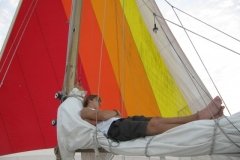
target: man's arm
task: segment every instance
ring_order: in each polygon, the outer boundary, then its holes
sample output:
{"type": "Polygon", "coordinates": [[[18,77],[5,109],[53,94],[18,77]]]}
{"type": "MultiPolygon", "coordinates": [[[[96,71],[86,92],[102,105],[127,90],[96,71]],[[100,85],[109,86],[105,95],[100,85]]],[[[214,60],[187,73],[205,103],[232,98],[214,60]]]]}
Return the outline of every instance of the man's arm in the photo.
{"type": "MultiPolygon", "coordinates": [[[[113,110],[95,110],[88,108],[83,108],[81,111],[80,115],[82,118],[83,119],[89,121],[96,121],[96,117],[97,119],[97,121],[102,121],[107,120],[113,117],[119,116],[119,113],[117,111],[113,110]]],[[[93,124],[92,122],[91,124],[93,124]]]]}

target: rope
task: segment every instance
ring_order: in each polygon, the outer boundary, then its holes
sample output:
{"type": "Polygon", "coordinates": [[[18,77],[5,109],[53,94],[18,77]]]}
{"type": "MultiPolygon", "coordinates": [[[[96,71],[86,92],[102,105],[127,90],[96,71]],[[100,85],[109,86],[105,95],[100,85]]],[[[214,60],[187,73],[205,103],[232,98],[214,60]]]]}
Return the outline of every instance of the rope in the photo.
{"type": "Polygon", "coordinates": [[[126,71],[125,64],[125,54],[126,51],[125,46],[125,14],[125,0],[122,0],[122,10],[123,10],[122,14],[121,18],[120,18],[118,17],[117,16],[117,9],[118,11],[117,5],[117,1],[114,1],[115,9],[116,12],[115,16],[115,20],[116,26],[121,26],[118,23],[118,19],[120,19],[119,21],[120,23],[122,18],[122,29],[121,31],[115,30],[116,34],[117,47],[118,61],[118,67],[119,65],[118,74],[119,75],[118,77],[120,92],[120,110],[121,116],[124,110],[124,100],[125,94],[124,90],[125,84],[125,69],[126,71]],[[118,47],[118,44],[121,44],[121,47],[118,47]],[[121,38],[121,42],[117,41],[121,38]],[[121,32],[121,35],[117,33],[121,32]]]}
{"type": "Polygon", "coordinates": [[[103,47],[104,37],[103,37],[105,33],[105,25],[106,11],[106,7],[107,5],[106,0],[105,0],[104,4],[104,8],[103,13],[104,11],[103,15],[102,28],[103,28],[102,31],[101,46],[100,52],[99,67],[98,82],[97,87],[98,85],[98,89],[97,92],[99,96],[100,93],[100,88],[101,80],[102,64],[103,51],[103,47]]]}
{"type": "Polygon", "coordinates": [[[228,119],[229,118],[224,115],[224,117],[230,124],[231,122],[231,124],[238,132],[240,137],[240,130],[228,119]]]}
{"type": "Polygon", "coordinates": [[[109,148],[111,153],[115,153],[112,151],[112,147],[117,147],[121,144],[120,143],[116,143],[118,145],[112,145],[114,142],[115,144],[115,142],[111,140],[108,138],[107,139],[108,143],[110,148],[109,148]]]}
{"type": "MultiPolygon", "coordinates": [[[[223,100],[223,99],[217,87],[216,86],[216,85],[213,80],[211,76],[203,62],[200,56],[193,43],[191,39],[185,29],[184,30],[185,32],[192,45],[195,50],[205,69],[212,82],[214,85],[214,86],[221,98],[223,100]]],[[[174,12],[180,23],[183,28],[184,28],[182,23],[180,19],[174,9],[174,6],[171,5],[171,8],[172,6],[174,12]]],[[[234,125],[234,129],[235,127],[237,131],[238,129],[238,132],[240,132],[238,128],[225,116],[223,117],[226,118],[233,127],[234,125]]],[[[223,101],[226,108],[227,108],[229,114],[231,115],[230,111],[229,110],[224,101],[223,101]]],[[[211,112],[210,110],[209,112],[211,112]]],[[[217,121],[216,123],[218,123],[217,121]]]]}
{"type": "MultiPolygon", "coordinates": [[[[105,0],[104,9],[102,25],[102,32],[101,49],[100,54],[99,67],[98,82],[97,87],[98,85],[98,95],[100,95],[100,90],[101,76],[102,66],[103,48],[103,37],[105,32],[105,28],[106,10],[107,6],[106,5],[106,0],[105,0]]],[[[122,45],[123,49],[122,51],[123,55],[124,55],[125,49],[125,31],[124,27],[125,23],[124,18],[124,0],[123,1],[123,16],[122,14],[123,24],[122,41],[123,47],[122,45]]],[[[116,146],[112,145],[114,142],[112,140],[108,139],[108,143],[110,148],[110,153],[113,153],[112,148],[113,147],[118,147],[119,145],[119,143],[118,142],[116,146]]],[[[95,142],[99,147],[98,137],[97,139],[98,134],[98,132],[97,124],[96,126],[95,138],[95,142]]],[[[122,95],[121,97],[121,114],[123,111],[123,97],[122,95]]],[[[97,109],[96,115],[96,125],[97,123],[98,121],[98,111],[97,109]]],[[[121,85],[121,94],[123,95],[124,94],[123,89],[123,85],[121,85]]],[[[95,153],[98,154],[100,154],[96,146],[95,151],[95,153]]],[[[120,65],[124,67],[126,65],[120,65]]],[[[123,56],[123,61],[124,59],[124,57],[123,56]]],[[[121,77],[123,77],[122,75],[121,77]]],[[[121,83],[121,80],[120,81],[121,83]]]]}
{"type": "MultiPolygon", "coordinates": [[[[105,31],[105,23],[106,13],[106,9],[107,5],[106,0],[105,0],[104,5],[103,15],[102,28],[103,28],[102,33],[101,46],[100,53],[99,66],[98,81],[98,85],[97,83],[98,88],[97,93],[98,97],[100,94],[100,89],[101,79],[102,65],[103,49],[103,44],[104,40],[103,39],[105,38],[103,38],[105,31]]],[[[99,151],[98,148],[99,144],[97,136],[98,136],[97,132],[98,130],[97,126],[98,120],[98,111],[99,111],[97,108],[96,113],[96,124],[95,137],[95,141],[96,145],[94,150],[95,152],[95,156],[99,155],[99,151]]]]}
{"type": "Polygon", "coordinates": [[[149,139],[145,147],[145,155],[146,157],[150,157],[150,155],[148,153],[148,149],[150,144],[155,136],[152,136],[150,139],[150,141],[149,139]]]}
{"type": "Polygon", "coordinates": [[[240,42],[240,40],[234,37],[229,34],[228,34],[225,32],[207,23],[189,14],[178,8],[174,6],[169,2],[166,0],[164,0],[165,2],[169,4],[172,8],[174,8],[190,17],[202,23],[211,28],[212,28],[217,31],[235,40],[239,42],[240,42]]]}
{"type": "MultiPolygon", "coordinates": [[[[183,27],[182,26],[178,24],[173,22],[173,21],[167,19],[162,16],[156,14],[156,17],[160,17],[159,18],[164,20],[178,27],[186,30],[197,36],[202,38],[221,47],[234,53],[238,55],[240,55],[240,53],[223,45],[212,40],[206,37],[191,30],[187,28],[183,27]]],[[[143,1],[149,10],[153,13],[155,12],[144,2],[146,1],[143,1]]]]}
{"type": "MultiPolygon", "coordinates": [[[[122,31],[122,54],[119,54],[120,56],[123,55],[120,59],[120,63],[121,69],[123,71],[125,71],[125,34],[125,21],[124,8],[125,1],[123,0],[123,6],[122,23],[123,21],[122,26],[123,30],[122,31]]],[[[103,48],[103,37],[102,35],[100,56],[99,65],[98,83],[97,85],[98,87],[98,95],[100,95],[100,90],[101,76],[102,66],[103,48]]],[[[120,81],[121,97],[121,115],[123,112],[123,106],[124,88],[124,84],[121,83],[124,82],[125,74],[123,73],[125,72],[120,72],[120,81]],[[122,77],[123,80],[121,80],[122,77]]],[[[103,17],[102,26],[102,34],[103,36],[105,32],[105,26],[106,10],[107,6],[106,5],[106,0],[105,0],[103,17]]],[[[117,143],[117,145],[113,145],[114,141],[107,139],[108,141],[109,146],[110,150],[110,153],[115,153],[112,151],[112,147],[117,147],[121,144],[117,143]]],[[[99,147],[98,137],[97,139],[98,134],[97,131],[98,133],[97,124],[96,126],[95,138],[95,142],[99,147]]],[[[97,114],[98,116],[98,111],[97,109],[96,116],[96,125],[98,121],[98,119],[97,114]]],[[[99,152],[96,148],[95,151],[98,155],[99,153],[99,152]]],[[[116,18],[117,20],[117,17],[116,18]]]]}
{"type": "MultiPolygon", "coordinates": [[[[98,135],[97,125],[96,127],[96,131],[94,135],[92,137],[94,141],[95,145],[96,144],[94,148],[93,148],[95,155],[95,159],[98,160],[100,157],[102,160],[102,157],[101,157],[99,149],[98,149],[100,145],[99,146],[98,135]]],[[[82,102],[84,98],[82,95],[75,94],[73,93],[72,95],[66,96],[67,98],[72,97],[77,99],[81,101],[82,102]]],[[[106,157],[105,155],[105,159],[111,159],[113,158],[113,155],[109,155],[111,156],[107,156],[110,158],[106,158],[106,157]]],[[[97,119],[98,113],[97,115],[98,111],[97,109],[96,111],[96,122],[97,124],[97,120],[98,118],[97,119]]],[[[113,153],[112,151],[111,153],[113,153]]]]}
{"type": "MultiPolygon", "coordinates": [[[[193,48],[202,64],[206,72],[215,88],[217,92],[222,99],[223,100],[223,98],[222,97],[219,90],[218,89],[214,81],[213,80],[213,79],[208,70],[201,57],[194,44],[189,35],[184,28],[184,31],[193,48]]],[[[183,27],[183,24],[176,12],[172,6],[172,8],[178,20],[182,27],[183,27]]],[[[231,114],[225,102],[224,101],[223,102],[226,107],[229,114],[230,116],[231,114]]]]}
{"type": "MultiPolygon", "coordinates": [[[[102,31],[101,46],[100,52],[99,67],[98,80],[97,87],[98,85],[97,91],[97,95],[100,95],[100,88],[101,80],[102,64],[103,52],[103,48],[104,38],[103,38],[105,31],[105,25],[106,15],[106,11],[107,5],[106,0],[105,0],[104,7],[103,19],[102,24],[102,29],[103,27],[102,31]]],[[[99,151],[98,148],[100,145],[99,146],[98,135],[98,131],[97,124],[96,127],[94,138],[93,136],[94,140],[95,144],[96,144],[94,149],[95,153],[95,158],[99,155],[99,151]]],[[[108,138],[108,140],[109,144],[111,153],[113,153],[112,150],[113,145],[111,144],[114,142],[111,143],[108,138]]],[[[97,108],[96,113],[96,124],[98,123],[98,111],[99,111],[97,108]]],[[[115,146],[116,148],[119,144],[116,146],[115,146]]],[[[124,15],[123,16],[124,18],[124,15]]]]}
{"type": "Polygon", "coordinates": [[[16,35],[10,48],[4,61],[0,70],[0,74],[1,73],[4,66],[8,57],[11,50],[13,46],[13,45],[15,42],[18,36],[18,34],[19,34],[22,27],[25,21],[27,16],[28,16],[28,11],[29,13],[32,8],[32,6],[34,2],[33,0],[32,3],[31,3],[29,8],[24,18],[23,19],[23,20],[16,35]]]}
{"type": "Polygon", "coordinates": [[[98,136],[97,132],[98,130],[97,126],[98,120],[98,109],[96,109],[96,127],[95,134],[93,138],[94,138],[95,146],[94,150],[95,154],[95,158],[96,157],[99,155],[98,145],[99,147],[98,136]]]}
{"type": "Polygon", "coordinates": [[[213,134],[212,137],[212,141],[210,149],[210,155],[212,155],[214,150],[214,147],[216,136],[217,125],[219,121],[217,120],[214,126],[213,134]]]}
{"type": "MultiPolygon", "coordinates": [[[[219,124],[219,119],[215,119],[213,120],[215,125],[214,126],[212,137],[212,143],[211,143],[209,155],[212,155],[214,153],[214,149],[216,137],[217,128],[219,128],[219,129],[228,140],[237,147],[240,148],[240,145],[239,145],[231,139],[228,135],[219,124]]],[[[146,157],[150,157],[149,153],[148,155],[148,150],[149,146],[152,141],[154,137],[155,136],[151,137],[151,139],[149,139],[145,147],[145,155],[146,157]]],[[[235,125],[231,122],[232,126],[233,126],[238,130],[235,125]]],[[[228,119],[229,122],[229,119],[227,117],[225,118],[228,119]]],[[[240,134],[239,135],[240,137],[240,134]]]]}
{"type": "MultiPolygon", "coordinates": [[[[16,42],[17,44],[14,51],[10,61],[4,74],[3,78],[1,82],[0,87],[0,89],[3,84],[3,80],[4,81],[11,64],[16,53],[18,47],[24,34],[30,20],[33,14],[38,2],[38,0],[36,0],[34,5],[31,9],[32,9],[27,20],[26,16],[27,17],[28,15],[25,16],[23,22],[26,19],[27,22],[26,22],[25,26],[23,26],[24,23],[24,22],[21,25],[14,40],[13,44],[12,44],[10,49],[8,53],[9,54],[19,33],[20,33],[21,28],[24,27],[23,29],[20,36],[19,40],[16,42]]],[[[38,125],[41,135],[41,136],[44,141],[45,146],[47,144],[46,139],[43,134],[43,131],[40,126],[40,121],[39,116],[36,116],[36,118],[38,123],[37,127],[38,125]]],[[[26,86],[27,92],[29,95],[30,100],[32,104],[32,106],[35,106],[33,102],[33,98],[32,97],[29,93],[30,93],[29,88],[30,87],[26,86]]],[[[21,70],[23,77],[23,79],[26,83],[26,81],[25,77],[23,73],[24,73],[21,64],[20,67],[20,72],[21,70]]],[[[35,109],[33,109],[35,113],[35,115],[38,115],[35,107],[32,107],[35,109]]],[[[30,10],[30,8],[27,12],[27,14],[30,10]]],[[[31,7],[33,4],[32,2],[31,7]]]]}
{"type": "Polygon", "coordinates": [[[181,62],[187,73],[195,87],[197,91],[205,105],[207,105],[207,104],[202,95],[198,87],[196,86],[199,86],[202,90],[209,98],[210,99],[212,99],[210,94],[206,91],[202,85],[197,81],[195,77],[187,67],[186,65],[180,56],[172,43],[167,35],[160,22],[158,23],[160,24],[162,31],[163,29],[164,34],[169,42],[171,46],[181,62]]]}
{"type": "MultiPolygon", "coordinates": [[[[27,14],[28,14],[28,13],[30,10],[31,8],[32,10],[30,14],[28,19],[27,20],[26,24],[23,29],[23,31],[22,31],[20,36],[18,42],[15,43],[17,43],[14,51],[6,70],[0,83],[0,89],[1,87],[2,86],[8,72],[11,64],[12,64],[13,59],[16,53],[18,47],[24,34],[30,20],[37,4],[38,0],[34,1],[36,2],[32,8],[33,2],[31,5],[28,11],[27,10],[27,14]]],[[[27,15],[24,18],[23,22],[20,27],[14,40],[9,50],[2,66],[0,72],[0,74],[2,70],[6,61],[8,56],[9,56],[10,52],[11,51],[14,44],[22,27],[27,16],[29,15],[27,15]]]]}
{"type": "MultiPolygon", "coordinates": [[[[12,50],[13,46],[17,40],[18,35],[20,34],[20,30],[24,27],[23,31],[21,32],[22,34],[20,35],[20,39],[18,40],[17,45],[15,48],[14,52],[11,58],[6,70],[0,83],[0,89],[1,87],[2,86],[8,71],[11,64],[14,56],[15,56],[16,52],[16,51],[24,33],[31,17],[32,17],[33,12],[37,4],[37,2],[38,0],[36,1],[32,1],[32,3],[31,3],[27,12],[19,28],[15,37],[9,50],[8,51],[6,56],[0,69],[0,73],[1,73],[4,67],[9,55],[10,55],[10,51],[12,50]],[[25,26],[22,26],[26,23],[24,22],[27,21],[25,26]],[[27,16],[29,15],[29,19],[27,19],[27,16]],[[30,14],[29,14],[30,10],[31,12],[30,14]],[[35,4],[33,3],[36,2],[35,4]],[[32,11],[31,10],[32,8],[32,11]]],[[[9,137],[8,138],[9,140],[9,137]]]]}
{"type": "Polygon", "coordinates": [[[96,145],[95,144],[94,150],[95,154],[95,158],[99,156],[99,152],[98,148],[99,144],[97,137],[97,130],[95,135],[93,135],[93,137],[94,141],[96,145]]]}
{"type": "MultiPolygon", "coordinates": [[[[164,34],[171,46],[174,51],[181,62],[183,66],[191,80],[197,91],[205,105],[206,107],[207,105],[207,104],[202,95],[198,87],[196,86],[199,86],[202,91],[210,98],[208,99],[212,99],[210,94],[206,91],[202,85],[200,84],[199,83],[191,72],[187,67],[182,59],[175,48],[165,31],[161,24],[161,23],[158,18],[157,20],[164,34]]],[[[156,13],[144,2],[146,1],[143,1],[146,6],[152,13],[154,12],[156,16],[156,13]]]]}
{"type": "Polygon", "coordinates": [[[121,97],[121,116],[123,112],[123,111],[125,94],[124,88],[125,84],[124,81],[125,83],[125,69],[126,71],[125,65],[126,67],[125,62],[125,50],[126,52],[125,47],[125,0],[123,0],[122,3],[123,3],[122,6],[123,11],[122,18],[122,30],[123,28],[122,35],[122,54],[119,55],[123,57],[119,59],[121,60],[120,63],[121,68],[120,75],[120,81],[121,97]]]}
{"type": "MultiPolygon", "coordinates": [[[[234,144],[236,147],[240,148],[240,145],[239,145],[230,138],[227,133],[223,129],[218,123],[216,123],[216,120],[214,119],[215,124],[217,125],[220,130],[223,134],[231,143],[234,144]]],[[[230,124],[234,124],[232,122],[230,124]]],[[[240,133],[240,132],[237,132],[240,133]]],[[[235,126],[235,125],[234,125],[235,126]]],[[[239,131],[239,130],[238,131],[239,131]]]]}
{"type": "MultiPolygon", "coordinates": [[[[179,58],[181,62],[186,70],[191,79],[193,78],[198,85],[207,96],[211,99],[212,99],[210,94],[206,91],[205,90],[201,84],[199,84],[199,83],[195,78],[192,73],[191,73],[187,67],[184,63],[183,61],[174,47],[172,43],[168,37],[160,22],[158,20],[158,22],[162,29],[167,39],[172,47],[179,58]]],[[[144,2],[147,8],[152,12],[154,12],[148,5],[144,2]]],[[[202,96],[200,92],[198,92],[202,99],[205,104],[206,105],[207,105],[202,96]]],[[[193,80],[193,83],[195,86],[197,90],[198,90],[194,82],[193,80]]],[[[183,27],[182,27],[183,29],[185,28],[183,27]]],[[[228,110],[229,112],[229,109],[227,109],[228,110]]],[[[227,106],[225,107],[227,108],[227,106]]]]}

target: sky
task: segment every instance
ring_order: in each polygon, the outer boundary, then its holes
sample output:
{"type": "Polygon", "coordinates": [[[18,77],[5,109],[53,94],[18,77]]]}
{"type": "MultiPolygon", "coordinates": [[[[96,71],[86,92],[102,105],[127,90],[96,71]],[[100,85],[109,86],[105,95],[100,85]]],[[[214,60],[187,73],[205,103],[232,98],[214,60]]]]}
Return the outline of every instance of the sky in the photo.
{"type": "Polygon", "coordinates": [[[0,52],[3,45],[5,39],[7,35],[9,28],[11,24],[11,22],[15,13],[19,0],[0,0],[0,52]]]}
{"type": "MultiPolygon", "coordinates": [[[[238,112],[240,107],[240,96],[239,92],[240,88],[240,55],[231,52],[207,41],[190,33],[189,35],[211,76],[224,101],[232,114],[238,112]]],[[[168,0],[172,5],[217,28],[233,36],[238,39],[240,39],[240,0],[207,0],[203,2],[202,0],[168,0]]],[[[213,85],[210,81],[197,55],[186,36],[185,32],[178,27],[171,24],[169,24],[170,28],[177,39],[180,45],[191,62],[213,97],[219,95],[213,85]]],[[[198,33],[240,53],[240,43],[209,28],[177,11],[178,15],[183,23],[184,27],[198,33]]],[[[0,48],[2,46],[10,26],[12,18],[14,14],[19,0],[0,0],[0,48]]],[[[171,7],[167,4],[165,0],[156,0],[157,3],[164,17],[179,24],[171,7]]],[[[225,115],[229,115],[226,111],[225,115]]]]}

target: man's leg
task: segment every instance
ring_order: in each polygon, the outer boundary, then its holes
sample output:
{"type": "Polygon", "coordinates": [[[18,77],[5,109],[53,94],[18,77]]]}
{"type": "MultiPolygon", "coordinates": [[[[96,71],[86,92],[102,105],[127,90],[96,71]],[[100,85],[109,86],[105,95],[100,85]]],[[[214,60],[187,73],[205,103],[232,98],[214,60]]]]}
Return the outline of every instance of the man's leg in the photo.
{"type": "Polygon", "coordinates": [[[222,102],[220,98],[219,97],[215,97],[205,108],[197,113],[194,114],[189,116],[173,118],[163,118],[155,117],[150,120],[147,127],[147,135],[154,135],[162,133],[170,129],[183,124],[197,120],[204,119],[210,119],[213,117],[217,118],[219,117],[219,113],[222,113],[223,109],[223,108],[221,105],[222,102]]]}
{"type": "Polygon", "coordinates": [[[165,118],[153,117],[149,122],[147,126],[147,134],[148,136],[153,135],[159,134],[164,132],[170,129],[186,123],[193,121],[198,120],[198,115],[197,113],[189,116],[188,116],[176,118],[165,118]]]}

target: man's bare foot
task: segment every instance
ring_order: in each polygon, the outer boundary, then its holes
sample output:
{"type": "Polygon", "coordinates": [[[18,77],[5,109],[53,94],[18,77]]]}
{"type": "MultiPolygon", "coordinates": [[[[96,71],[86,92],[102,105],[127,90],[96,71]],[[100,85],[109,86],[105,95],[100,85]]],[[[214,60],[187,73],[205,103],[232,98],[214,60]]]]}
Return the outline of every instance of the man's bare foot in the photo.
{"type": "Polygon", "coordinates": [[[223,115],[223,108],[225,108],[221,106],[222,102],[223,101],[219,98],[221,97],[216,96],[218,97],[216,97],[202,110],[198,112],[199,119],[206,119],[217,118],[223,115]]]}
{"type": "Polygon", "coordinates": [[[214,118],[219,118],[223,116],[223,114],[224,116],[223,111],[225,107],[223,106],[221,106],[221,108],[219,112],[217,112],[219,113],[215,115],[214,118]]]}

